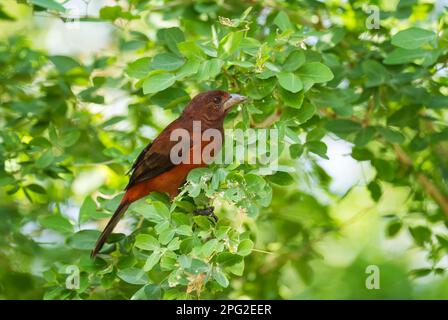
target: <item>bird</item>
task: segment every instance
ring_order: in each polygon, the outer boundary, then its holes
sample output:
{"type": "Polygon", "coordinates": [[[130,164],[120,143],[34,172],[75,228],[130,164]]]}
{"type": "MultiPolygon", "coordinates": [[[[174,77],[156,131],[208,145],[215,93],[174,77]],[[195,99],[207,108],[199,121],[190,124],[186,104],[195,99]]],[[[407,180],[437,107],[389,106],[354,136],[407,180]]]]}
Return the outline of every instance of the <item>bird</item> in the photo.
{"type": "Polygon", "coordinates": [[[195,157],[194,153],[199,147],[200,151],[210,144],[214,144],[215,148],[211,154],[211,158],[219,151],[223,142],[223,129],[224,119],[233,106],[246,100],[245,96],[238,94],[234,94],[221,90],[211,90],[198,94],[188,103],[179,117],[172,122],[150,143],[144,148],[134,162],[130,170],[130,177],[123,198],[100,235],[91,253],[93,259],[102,248],[108,237],[131,204],[155,191],[168,194],[171,200],[178,195],[180,187],[185,183],[188,173],[193,169],[207,166],[211,159],[200,158],[199,161],[191,161],[195,157]],[[179,144],[178,140],[173,139],[172,135],[177,132],[187,133],[190,138],[187,142],[187,146],[190,159],[186,153],[178,152],[172,152],[179,144]],[[222,138],[207,141],[200,135],[198,139],[195,135],[196,126],[200,123],[200,133],[204,133],[208,129],[218,130],[222,138]],[[179,162],[173,154],[184,160],[189,159],[190,161],[179,162]]]}

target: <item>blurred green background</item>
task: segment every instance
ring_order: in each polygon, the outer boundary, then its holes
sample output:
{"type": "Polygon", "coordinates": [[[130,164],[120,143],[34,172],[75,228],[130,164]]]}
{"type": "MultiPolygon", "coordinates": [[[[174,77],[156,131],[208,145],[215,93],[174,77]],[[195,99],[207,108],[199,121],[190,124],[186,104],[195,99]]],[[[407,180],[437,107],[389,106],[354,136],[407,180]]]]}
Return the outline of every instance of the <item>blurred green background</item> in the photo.
{"type": "MultiPolygon", "coordinates": [[[[410,153],[416,170],[421,170],[446,194],[447,159],[430,148],[446,149],[447,127],[446,98],[442,107],[423,113],[417,96],[422,88],[447,96],[446,1],[165,1],[114,1],[110,0],[24,1],[2,0],[0,4],[0,165],[0,299],[130,299],[141,286],[116,275],[122,266],[139,268],[139,257],[125,254],[133,243],[132,237],[118,239],[120,248],[114,259],[94,263],[88,259],[88,249],[98,232],[74,245],[73,234],[81,230],[102,229],[127,179],[124,174],[145,144],[170,122],[195,93],[219,86],[251,95],[245,76],[249,71],[229,67],[214,79],[188,78],[175,85],[176,90],[157,96],[143,93],[128,65],[139,58],[159,52],[166,43],[161,43],[158,29],[180,27],[188,39],[201,40],[223,36],[227,21],[218,22],[218,17],[240,18],[244,10],[252,6],[248,34],[280,52],[279,38],[294,37],[278,31],[278,12],[286,12],[300,37],[310,39],[302,45],[319,54],[335,75],[334,83],[315,87],[305,94],[305,99],[332,90],[338,98],[346,88],[373,96],[382,90],[380,106],[370,115],[381,125],[402,106],[409,106],[412,114],[398,116],[409,123],[398,128],[406,138],[399,143],[410,153]],[[366,85],[365,73],[358,68],[366,57],[380,62],[391,50],[390,35],[414,25],[441,33],[439,44],[421,48],[437,55],[431,63],[387,65],[389,76],[378,85],[366,85]],[[364,30],[367,5],[377,6],[381,13],[381,29],[368,44],[361,40],[364,30]],[[81,266],[81,290],[64,289],[67,265],[81,266]],[[418,149],[416,137],[431,138],[437,134],[441,145],[428,144],[418,149]],[[338,26],[345,34],[338,41],[334,26],[338,26]],[[416,125],[412,116],[418,113],[423,119],[416,125]],[[63,14],[59,5],[69,10],[63,14]],[[265,28],[260,19],[267,20],[265,28]]],[[[448,299],[446,216],[409,171],[400,168],[389,140],[383,145],[373,139],[368,145],[370,152],[383,162],[352,155],[355,136],[342,139],[340,135],[325,131],[313,131],[326,146],[326,159],[308,146],[303,155],[295,157],[283,154],[281,163],[294,169],[292,183],[272,183],[272,203],[251,215],[218,197],[213,198],[218,214],[241,237],[249,236],[255,244],[251,254],[244,258],[244,274],[228,276],[231,284],[224,289],[210,283],[204,287],[201,298],[264,299],[448,299]],[[366,289],[367,268],[372,265],[379,267],[379,289],[366,289]],[[391,178],[384,177],[386,171],[398,176],[391,178]]],[[[310,131],[325,127],[325,119],[342,116],[332,112],[332,101],[326,109],[310,98],[320,111],[308,122],[292,128],[302,141],[310,131]]],[[[341,104],[353,106],[354,112],[341,117],[349,118],[365,112],[368,99],[360,97],[341,104]]],[[[166,287],[157,298],[198,298],[179,285],[179,293],[166,287]]],[[[116,231],[130,235],[138,222],[130,213],[116,231]]],[[[268,98],[257,100],[255,94],[253,107],[272,113],[268,98]]],[[[225,126],[240,126],[241,114],[235,112],[225,126]]],[[[149,274],[152,283],[157,284],[158,269],[149,274]]]]}

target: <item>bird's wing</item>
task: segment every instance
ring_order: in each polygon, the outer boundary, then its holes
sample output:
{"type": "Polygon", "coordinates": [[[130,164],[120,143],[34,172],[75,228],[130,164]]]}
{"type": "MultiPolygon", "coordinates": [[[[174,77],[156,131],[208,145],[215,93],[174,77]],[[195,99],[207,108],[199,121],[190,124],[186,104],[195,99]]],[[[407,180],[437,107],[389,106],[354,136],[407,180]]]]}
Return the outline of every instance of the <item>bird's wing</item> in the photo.
{"type": "Polygon", "coordinates": [[[127,171],[126,175],[128,175],[134,171],[136,167],[140,165],[142,160],[143,160],[145,155],[151,147],[152,145],[152,143],[149,143],[140,153],[138,157],[137,157],[132,165],[132,167],[127,171]]]}
{"type": "Polygon", "coordinates": [[[167,171],[175,166],[170,160],[170,157],[160,153],[147,151],[141,160],[137,164],[133,171],[128,184],[125,189],[127,190],[136,184],[150,179],[156,177],[162,173],[167,171]]]}
{"type": "Polygon", "coordinates": [[[179,141],[170,141],[170,135],[172,130],[179,126],[178,125],[177,121],[172,122],[154,141],[144,148],[134,163],[131,170],[132,172],[129,182],[125,189],[126,190],[139,183],[155,177],[169,170],[175,166],[171,161],[170,156],[171,148],[179,141]]]}

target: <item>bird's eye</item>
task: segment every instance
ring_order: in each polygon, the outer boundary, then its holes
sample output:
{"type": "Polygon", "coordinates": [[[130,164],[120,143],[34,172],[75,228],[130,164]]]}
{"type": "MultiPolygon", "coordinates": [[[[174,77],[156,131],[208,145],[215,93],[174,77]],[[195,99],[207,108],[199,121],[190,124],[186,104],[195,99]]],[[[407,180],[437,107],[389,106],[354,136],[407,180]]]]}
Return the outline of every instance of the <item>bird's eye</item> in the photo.
{"type": "Polygon", "coordinates": [[[221,98],[219,97],[215,97],[214,96],[213,101],[216,105],[219,105],[221,102],[221,98]]]}

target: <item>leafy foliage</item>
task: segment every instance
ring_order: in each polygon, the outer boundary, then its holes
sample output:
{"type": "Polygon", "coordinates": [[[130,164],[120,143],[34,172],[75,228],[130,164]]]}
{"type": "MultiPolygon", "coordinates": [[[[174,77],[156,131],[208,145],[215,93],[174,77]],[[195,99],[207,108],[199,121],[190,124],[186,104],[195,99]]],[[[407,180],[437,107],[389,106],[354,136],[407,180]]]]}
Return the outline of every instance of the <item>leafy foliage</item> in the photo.
{"type": "MultiPolygon", "coordinates": [[[[381,28],[366,30],[362,1],[334,2],[233,1],[165,2],[130,0],[102,7],[97,15],[81,17],[79,23],[105,23],[113,27],[114,46],[91,57],[51,55],[33,45],[24,28],[12,36],[1,36],[0,47],[0,188],[0,262],[1,298],[92,299],[96,298],[159,299],[243,297],[260,298],[285,298],[284,270],[293,269],[307,286],[313,283],[313,262],[320,258],[317,242],[330,233],[338,234],[344,226],[331,212],[330,200],[341,198],[329,189],[330,178],[320,166],[321,159],[329,159],[326,137],[331,136],[352,143],[351,158],[371,163],[376,174],[364,185],[374,203],[380,203],[386,189],[407,187],[407,209],[384,216],[386,236],[393,238],[406,229],[415,246],[426,253],[429,266],[412,271],[412,276],[443,275],[446,269],[439,263],[448,250],[447,126],[448,88],[447,75],[448,35],[446,10],[435,11],[434,4],[400,1],[393,7],[381,3],[381,28]],[[280,133],[281,167],[277,173],[265,172],[262,166],[236,163],[192,171],[180,195],[171,204],[165,195],[153,194],[129,208],[127,225],[109,238],[104,252],[94,261],[88,255],[99,234],[96,225],[111,216],[122,196],[115,193],[126,184],[125,172],[149,138],[144,129],[158,131],[179,114],[194,93],[219,88],[249,96],[249,105],[228,115],[225,126],[239,128],[277,128],[280,133]],[[126,115],[108,116],[113,92],[119,92],[129,101],[126,115]],[[220,221],[215,224],[208,217],[192,215],[195,207],[216,206],[220,221]],[[70,265],[79,268],[80,282],[76,290],[65,287],[70,265]],[[155,21],[162,19],[172,27],[160,27],[155,21]]],[[[42,13],[54,18],[68,19],[64,3],[54,0],[36,0],[0,8],[0,23],[6,26],[42,13]],[[22,19],[16,12],[27,12],[22,19]]]]}

